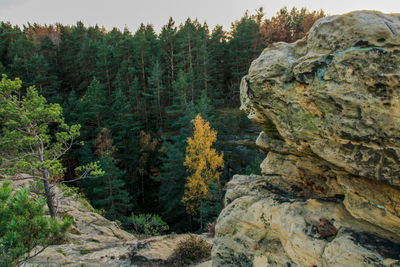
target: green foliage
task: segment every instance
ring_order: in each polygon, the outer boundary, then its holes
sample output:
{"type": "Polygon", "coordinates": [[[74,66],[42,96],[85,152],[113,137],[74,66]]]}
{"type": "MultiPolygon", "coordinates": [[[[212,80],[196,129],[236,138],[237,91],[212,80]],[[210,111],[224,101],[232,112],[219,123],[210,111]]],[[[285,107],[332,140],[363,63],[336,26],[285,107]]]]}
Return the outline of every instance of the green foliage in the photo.
{"type": "Polygon", "coordinates": [[[94,251],[88,250],[80,250],[80,255],[86,255],[91,253],[94,251]]]}
{"type": "Polygon", "coordinates": [[[66,254],[63,250],[59,249],[57,249],[56,252],[64,256],[65,258],[66,254]]]}
{"type": "Polygon", "coordinates": [[[116,167],[115,160],[108,156],[100,158],[101,167],[104,171],[103,175],[95,178],[89,182],[96,184],[90,192],[93,204],[96,209],[100,209],[105,211],[104,216],[112,220],[118,219],[122,221],[126,219],[121,215],[132,208],[128,192],[124,189],[125,183],[120,177],[125,173],[116,167]]]}
{"type": "Polygon", "coordinates": [[[169,259],[172,266],[186,266],[192,264],[194,264],[199,261],[210,257],[211,255],[211,251],[212,245],[210,244],[204,239],[195,235],[190,235],[180,242],[178,244],[174,252],[169,259]]]}
{"type": "Polygon", "coordinates": [[[73,198],[77,199],[85,196],[80,192],[78,187],[71,187],[64,184],[61,184],[57,186],[63,191],[63,195],[67,197],[75,197],[73,198]]]}
{"type": "Polygon", "coordinates": [[[173,143],[166,142],[163,146],[163,153],[160,158],[163,163],[161,166],[161,175],[158,179],[160,182],[159,193],[158,195],[161,214],[171,227],[171,230],[175,231],[180,230],[186,231],[190,230],[189,225],[189,218],[185,212],[185,208],[181,200],[184,190],[184,186],[186,174],[185,168],[183,168],[183,163],[185,159],[184,151],[185,147],[184,142],[177,141],[173,143]]]}
{"type": "MultiPolygon", "coordinates": [[[[42,191],[46,189],[42,177],[47,176],[50,197],[52,187],[63,179],[83,191],[93,205],[103,211],[110,218],[117,218],[126,226],[134,206],[137,213],[158,213],[177,232],[204,228],[201,222],[212,220],[220,206],[212,207],[223,194],[222,190],[213,191],[218,197],[207,197],[208,208],[201,205],[199,215],[188,216],[181,201],[184,189],[184,179],[188,175],[183,167],[186,138],[191,134],[191,121],[198,112],[218,130],[219,136],[216,147],[225,154],[225,167],[221,177],[221,188],[235,171],[242,171],[244,164],[238,164],[239,152],[227,144],[233,139],[242,138],[253,127],[248,119],[237,114],[231,115],[239,104],[239,87],[242,76],[246,73],[252,61],[259,55],[263,48],[275,41],[293,41],[304,36],[315,20],[324,15],[322,11],[312,12],[302,9],[288,10],[284,7],[272,18],[266,19],[261,8],[254,16],[246,12],[242,18],[232,24],[231,30],[225,32],[221,25],[209,30],[207,24],[190,19],[177,26],[171,17],[158,35],[152,26],[142,24],[133,34],[127,29],[106,31],[98,26],[86,26],[81,22],[71,25],[46,25],[30,24],[22,29],[9,23],[0,23],[0,71],[17,80],[12,81],[3,79],[2,88],[8,88],[14,100],[24,104],[24,112],[29,115],[19,116],[15,113],[10,117],[13,106],[4,105],[2,96],[0,102],[0,166],[8,171],[4,174],[31,173],[31,168],[36,168],[34,175],[43,185],[37,187],[42,191]],[[17,130],[24,126],[36,125],[28,131],[36,131],[43,142],[44,148],[43,161],[37,161],[30,153],[29,147],[38,143],[33,136],[27,136],[17,130]],[[96,139],[103,128],[109,129],[112,146],[112,155],[99,154],[96,139]],[[158,142],[156,149],[150,153],[142,150],[139,133],[143,130],[158,142]],[[80,180],[82,175],[98,175],[99,178],[80,180]],[[82,146],[69,146],[79,138],[83,142],[82,146]],[[45,174],[36,171],[42,167],[46,168],[45,174]],[[104,168],[104,172],[98,171],[100,167],[104,168]]],[[[247,171],[254,172],[256,165],[251,164],[247,171]]]]}
{"type": "Polygon", "coordinates": [[[219,181],[211,183],[209,188],[207,198],[202,201],[199,207],[200,218],[195,218],[200,224],[200,231],[202,231],[204,227],[211,223],[215,222],[219,215],[223,207],[223,198],[224,196],[222,188],[219,181]]]}
{"type": "Polygon", "coordinates": [[[21,97],[20,92],[22,82],[18,78],[13,81],[8,79],[4,74],[0,84],[0,120],[3,125],[2,133],[0,137],[0,142],[6,150],[14,151],[14,157],[10,158],[9,154],[2,157],[2,161],[14,161],[14,164],[5,170],[5,174],[12,175],[23,172],[38,174],[43,167],[49,171],[50,176],[58,176],[62,174],[64,170],[58,155],[65,149],[65,144],[79,136],[80,125],[68,126],[64,121],[62,114],[62,108],[57,104],[47,104],[46,99],[38,94],[37,90],[33,87],[29,87],[25,96],[21,97]],[[37,159],[38,153],[31,153],[31,147],[36,147],[39,143],[45,150],[41,153],[43,159],[37,159]],[[50,132],[49,124],[57,124],[59,130],[53,138],[50,132]],[[14,160],[16,156],[19,160],[14,160]]]}
{"type": "Polygon", "coordinates": [[[8,182],[4,182],[0,189],[0,266],[12,266],[25,261],[48,246],[57,243],[62,242],[68,229],[72,223],[72,219],[66,218],[61,222],[58,222],[57,219],[46,217],[44,208],[45,202],[43,199],[36,199],[29,197],[29,188],[20,189],[13,193],[8,182]]]}
{"type": "MultiPolygon", "coordinates": [[[[73,125],[69,126],[64,120],[61,106],[58,104],[47,103],[46,99],[38,93],[34,86],[27,88],[26,96],[21,94],[21,82],[18,78],[13,81],[8,79],[4,74],[0,84],[0,122],[3,126],[0,138],[0,142],[4,148],[3,153],[0,154],[0,160],[5,167],[0,174],[0,176],[11,175],[17,175],[21,173],[26,173],[31,175],[22,179],[30,178],[42,181],[44,185],[44,193],[47,199],[47,203],[51,217],[56,217],[56,210],[53,197],[52,187],[59,182],[59,177],[63,176],[65,169],[60,158],[77,143],[75,139],[79,136],[80,125],[73,125]]],[[[102,173],[97,163],[89,163],[89,164],[75,168],[82,178],[91,175],[95,176],[102,173]]]]}
{"type": "Polygon", "coordinates": [[[258,156],[256,156],[251,162],[250,164],[246,166],[245,173],[247,175],[248,175],[252,174],[261,175],[261,171],[260,164],[262,163],[263,159],[262,157],[258,156]]]}
{"type": "Polygon", "coordinates": [[[163,221],[159,215],[151,214],[144,214],[136,215],[132,214],[131,219],[134,230],[135,233],[140,235],[149,236],[154,236],[163,234],[167,231],[169,230],[169,226],[163,221]]]}

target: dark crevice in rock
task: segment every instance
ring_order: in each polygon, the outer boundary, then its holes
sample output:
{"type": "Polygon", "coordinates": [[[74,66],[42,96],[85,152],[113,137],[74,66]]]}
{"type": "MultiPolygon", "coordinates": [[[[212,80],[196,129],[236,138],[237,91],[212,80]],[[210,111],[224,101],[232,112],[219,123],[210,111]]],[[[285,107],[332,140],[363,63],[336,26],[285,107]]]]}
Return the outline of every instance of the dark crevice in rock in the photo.
{"type": "Polygon", "coordinates": [[[267,184],[260,185],[256,188],[259,190],[262,190],[268,192],[268,194],[272,196],[278,203],[292,202],[299,201],[305,201],[308,199],[306,198],[289,193],[271,185],[272,184],[265,183],[267,184]],[[273,193],[273,195],[270,194],[273,193]]]}
{"type": "Polygon", "coordinates": [[[361,40],[357,41],[354,45],[354,47],[366,47],[370,46],[370,43],[368,41],[364,40],[361,40]]]}
{"type": "Polygon", "coordinates": [[[314,199],[319,201],[322,202],[340,203],[342,203],[344,200],[345,196],[341,194],[337,194],[339,195],[336,195],[332,197],[326,197],[314,198],[314,199]]]}
{"type": "Polygon", "coordinates": [[[270,120],[266,118],[264,122],[263,123],[262,128],[265,134],[270,137],[270,138],[279,140],[283,141],[284,139],[280,134],[276,127],[276,125],[270,120]]]}
{"type": "Polygon", "coordinates": [[[355,243],[372,251],[378,252],[382,257],[389,258],[397,260],[400,260],[400,243],[395,243],[391,241],[377,236],[370,233],[362,232],[358,232],[348,229],[345,230],[350,233],[355,243]]]}
{"type": "Polygon", "coordinates": [[[393,27],[387,22],[386,21],[384,22],[389,29],[393,35],[394,36],[398,35],[397,34],[393,27]]]}

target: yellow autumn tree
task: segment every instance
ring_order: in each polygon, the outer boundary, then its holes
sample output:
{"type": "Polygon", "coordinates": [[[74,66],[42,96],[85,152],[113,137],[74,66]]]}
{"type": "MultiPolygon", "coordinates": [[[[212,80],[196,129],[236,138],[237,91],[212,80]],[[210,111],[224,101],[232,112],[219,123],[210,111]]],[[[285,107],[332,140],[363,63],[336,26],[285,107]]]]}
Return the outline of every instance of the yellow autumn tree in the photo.
{"type": "Polygon", "coordinates": [[[191,175],[186,178],[185,190],[182,200],[186,207],[187,212],[193,215],[195,215],[200,204],[207,197],[208,189],[211,183],[218,180],[221,174],[221,170],[223,166],[223,154],[217,152],[214,148],[210,148],[217,139],[217,132],[213,129],[210,128],[209,122],[206,121],[198,114],[194,120],[192,120],[194,127],[194,133],[193,138],[189,137],[187,141],[186,154],[184,165],[191,175]]]}

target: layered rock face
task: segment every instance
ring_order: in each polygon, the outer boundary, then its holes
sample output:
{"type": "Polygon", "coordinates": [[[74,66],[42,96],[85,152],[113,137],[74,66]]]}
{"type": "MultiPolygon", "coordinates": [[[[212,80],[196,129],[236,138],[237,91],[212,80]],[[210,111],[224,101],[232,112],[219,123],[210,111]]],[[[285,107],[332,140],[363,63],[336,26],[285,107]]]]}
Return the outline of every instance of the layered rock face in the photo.
{"type": "Polygon", "coordinates": [[[339,16],[327,17],[317,21],[305,38],[292,44],[277,43],[267,49],[252,63],[248,75],[243,78],[241,86],[241,107],[263,130],[255,143],[268,154],[261,166],[263,176],[235,176],[227,186],[226,205],[217,222],[216,231],[217,235],[212,252],[214,266],[400,266],[400,14],[383,14],[378,12],[358,11],[339,16]]]}

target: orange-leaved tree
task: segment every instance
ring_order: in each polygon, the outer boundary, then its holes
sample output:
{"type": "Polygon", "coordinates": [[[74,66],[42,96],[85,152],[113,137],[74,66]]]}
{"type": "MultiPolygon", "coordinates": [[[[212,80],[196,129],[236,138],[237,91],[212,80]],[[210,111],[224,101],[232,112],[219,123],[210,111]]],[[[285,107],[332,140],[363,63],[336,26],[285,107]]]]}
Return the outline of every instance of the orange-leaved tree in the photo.
{"type": "Polygon", "coordinates": [[[187,141],[186,154],[184,165],[190,175],[186,179],[185,189],[182,201],[185,205],[186,209],[189,214],[195,215],[201,202],[207,198],[208,188],[213,181],[218,181],[221,174],[221,170],[224,164],[223,161],[223,154],[217,152],[214,148],[210,148],[217,139],[217,132],[209,126],[209,122],[205,121],[199,113],[193,121],[194,127],[194,133],[193,138],[189,137],[187,141]]]}

